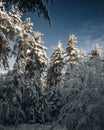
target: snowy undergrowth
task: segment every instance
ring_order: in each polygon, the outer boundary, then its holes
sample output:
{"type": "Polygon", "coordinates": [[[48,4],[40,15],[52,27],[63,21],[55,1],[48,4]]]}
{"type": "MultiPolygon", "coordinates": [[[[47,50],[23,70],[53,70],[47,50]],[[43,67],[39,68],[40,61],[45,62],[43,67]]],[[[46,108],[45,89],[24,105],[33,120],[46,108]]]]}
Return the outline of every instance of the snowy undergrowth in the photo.
{"type": "Polygon", "coordinates": [[[59,125],[54,126],[54,127],[55,128],[51,129],[52,127],[52,125],[51,124],[47,125],[34,124],[36,125],[30,124],[31,125],[27,124],[21,124],[23,125],[19,125],[16,127],[6,127],[2,125],[0,125],[0,130],[62,130],[66,130],[66,128],[59,125]]]}

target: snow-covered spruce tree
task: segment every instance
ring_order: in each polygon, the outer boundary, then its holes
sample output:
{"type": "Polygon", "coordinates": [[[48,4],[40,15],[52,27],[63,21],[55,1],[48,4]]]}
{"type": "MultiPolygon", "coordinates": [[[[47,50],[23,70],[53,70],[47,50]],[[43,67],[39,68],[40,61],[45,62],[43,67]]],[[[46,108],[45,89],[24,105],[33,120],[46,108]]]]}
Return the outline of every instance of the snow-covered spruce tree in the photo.
{"type": "Polygon", "coordinates": [[[41,80],[41,76],[45,68],[47,67],[48,63],[48,59],[45,52],[46,50],[46,48],[45,47],[41,45],[42,41],[41,39],[43,35],[39,32],[36,32],[34,37],[32,43],[28,44],[30,45],[26,52],[26,59],[27,61],[25,67],[26,80],[28,81],[24,91],[24,105],[23,104],[26,113],[28,117],[28,121],[31,122],[38,122],[42,123],[46,122],[46,121],[48,117],[48,113],[46,108],[47,108],[46,98],[42,90],[43,89],[42,87],[41,80]],[[29,104],[27,104],[27,99],[28,101],[29,104]],[[30,79],[27,79],[27,75],[28,77],[30,79]],[[27,96],[26,98],[25,95],[27,95],[27,96]],[[29,83],[30,85],[30,86],[28,85],[29,83]],[[30,95],[29,97],[28,94],[30,95]]]}
{"type": "MultiPolygon", "coordinates": [[[[18,28],[15,22],[17,22],[14,20],[18,19],[18,17],[14,17],[13,19],[12,15],[13,11],[11,14],[8,14],[5,10],[4,5],[1,1],[0,3],[0,65],[5,68],[5,69],[9,67],[9,65],[8,60],[9,60],[12,49],[11,46],[11,41],[14,42],[17,35],[20,31],[20,28],[18,28]]],[[[12,76],[5,76],[7,77],[4,81],[3,85],[0,88],[1,95],[0,98],[0,116],[0,122],[3,124],[14,124],[22,120],[22,116],[20,120],[21,111],[22,112],[20,108],[20,103],[19,105],[16,101],[14,104],[13,100],[16,93],[15,87],[13,83],[15,83],[12,81],[14,81],[12,76]],[[4,113],[6,114],[3,114],[4,113]]]]}
{"type": "Polygon", "coordinates": [[[71,36],[70,34],[67,44],[68,42],[66,50],[66,62],[71,68],[75,65],[76,65],[80,64],[78,62],[78,58],[80,50],[78,48],[76,44],[77,43],[77,39],[73,33],[71,36]]]}
{"type": "MultiPolygon", "coordinates": [[[[9,90],[13,89],[13,92],[11,97],[10,104],[9,103],[9,96],[5,99],[10,106],[7,110],[11,108],[10,113],[10,115],[13,114],[12,118],[14,119],[15,114],[12,113],[12,108],[13,104],[12,100],[13,100],[17,101],[18,98],[18,105],[22,108],[22,109],[26,118],[25,118],[24,122],[32,122],[30,121],[37,122],[44,122],[47,118],[47,108],[42,90],[42,87],[39,81],[42,73],[48,63],[48,58],[47,58],[45,53],[46,49],[45,47],[41,45],[41,40],[42,34],[38,32],[34,34],[32,30],[32,23],[31,23],[29,18],[28,18],[23,22],[21,19],[21,12],[17,9],[19,8],[12,8],[10,12],[8,13],[5,11],[2,2],[0,2],[0,13],[1,17],[0,21],[1,27],[0,25],[1,30],[0,37],[1,35],[0,50],[0,64],[5,67],[4,68],[8,67],[8,61],[10,52],[16,56],[16,62],[14,66],[12,74],[13,74],[13,76],[10,81],[10,84],[14,84],[10,86],[9,87],[9,83],[6,84],[5,89],[5,91],[7,87],[9,90]],[[13,50],[11,46],[13,41],[14,45],[13,50]],[[13,82],[12,80],[13,77],[13,82]]],[[[14,124],[18,121],[14,120],[11,120],[11,118],[9,118],[10,123],[6,123],[9,125],[13,123],[14,124]]],[[[2,124],[5,123],[5,120],[2,120],[2,116],[0,116],[1,121],[3,121],[2,124]]],[[[5,114],[7,114],[6,108],[5,110],[3,107],[5,114]]],[[[3,119],[4,118],[8,119],[8,117],[4,115],[3,119]]],[[[7,92],[10,94],[11,90],[7,92]]],[[[3,102],[2,98],[0,101],[3,102]]],[[[15,108],[17,109],[16,105],[15,108]]],[[[20,115],[21,114],[17,115],[20,116],[20,115]]]]}
{"type": "Polygon", "coordinates": [[[17,45],[18,45],[18,40],[21,36],[22,32],[23,32],[24,28],[21,18],[22,14],[18,9],[19,8],[12,8],[9,12],[9,13],[6,12],[4,6],[2,2],[0,2],[1,9],[0,10],[0,17],[1,15],[0,23],[0,27],[1,31],[0,36],[1,37],[0,48],[1,49],[0,52],[0,57],[1,61],[0,64],[4,66],[4,68],[10,67],[8,65],[8,59],[11,57],[9,57],[13,47],[11,43],[13,43],[17,45]]]}
{"type": "Polygon", "coordinates": [[[10,31],[11,23],[9,15],[7,14],[4,8],[4,6],[2,2],[0,2],[0,66],[3,66],[5,69],[9,67],[8,60],[9,55],[10,53],[10,49],[11,51],[9,41],[6,34],[10,31]]]}
{"type": "Polygon", "coordinates": [[[79,49],[77,45],[77,36],[76,38],[74,34],[73,34],[71,35],[70,35],[67,44],[68,42],[66,50],[66,56],[65,61],[67,65],[71,68],[75,67],[73,66],[79,66],[85,59],[86,61],[87,56],[85,51],[79,49]]]}
{"type": "Polygon", "coordinates": [[[31,46],[28,46],[31,48],[28,48],[26,54],[27,52],[26,57],[27,61],[26,68],[25,66],[26,71],[30,73],[29,75],[31,76],[33,72],[34,74],[36,73],[35,77],[36,76],[39,76],[44,70],[48,65],[48,57],[46,56],[46,52],[47,48],[41,45],[43,42],[41,38],[42,38],[43,34],[42,34],[39,32],[35,32],[34,35],[33,40],[31,46]]]}
{"type": "Polygon", "coordinates": [[[102,55],[102,50],[101,46],[97,43],[94,47],[91,53],[91,59],[97,57],[101,57],[102,55]]]}
{"type": "Polygon", "coordinates": [[[47,93],[47,97],[49,105],[48,104],[49,108],[49,111],[51,119],[52,120],[56,120],[59,114],[60,110],[62,106],[62,102],[61,89],[63,86],[63,77],[62,70],[64,65],[63,61],[64,57],[64,52],[61,44],[59,40],[57,47],[55,48],[53,53],[51,57],[50,64],[49,69],[48,67],[47,78],[47,89],[46,87],[47,93]]]}
{"type": "Polygon", "coordinates": [[[104,129],[104,122],[103,124],[104,116],[104,75],[104,63],[101,58],[94,58],[91,60],[89,60],[85,63],[78,67],[77,71],[75,71],[75,77],[72,78],[67,85],[67,87],[63,89],[63,93],[65,97],[65,99],[64,99],[66,104],[63,107],[59,116],[58,122],[61,124],[66,126],[68,130],[100,130],[104,129]]]}
{"type": "Polygon", "coordinates": [[[25,120],[25,116],[24,112],[22,108],[22,96],[21,91],[18,87],[17,89],[18,85],[17,83],[16,85],[13,75],[14,74],[12,70],[10,73],[9,71],[7,75],[5,75],[5,80],[4,78],[3,83],[0,87],[0,124],[7,125],[16,125],[20,123],[24,123],[22,122],[25,120]]]}
{"type": "Polygon", "coordinates": [[[61,86],[62,84],[62,70],[64,63],[63,61],[64,57],[64,52],[61,44],[59,40],[57,47],[55,48],[50,60],[50,65],[48,69],[47,78],[47,84],[49,87],[49,88],[59,85],[61,86]]]}
{"type": "Polygon", "coordinates": [[[79,49],[76,44],[77,42],[77,37],[76,39],[75,34],[74,36],[73,34],[69,36],[68,45],[66,49],[66,54],[65,58],[66,68],[65,76],[64,76],[65,78],[64,87],[69,87],[72,85],[68,82],[72,82],[70,81],[77,78],[77,74],[76,74],[78,70],[79,66],[81,66],[81,64],[82,64],[87,60],[87,56],[85,52],[79,49]]]}
{"type": "Polygon", "coordinates": [[[30,19],[26,19],[26,20],[23,24],[24,29],[23,30],[17,40],[18,44],[14,46],[15,53],[17,53],[16,65],[18,65],[18,69],[16,70],[20,70],[21,77],[24,73],[25,74],[24,77],[25,82],[23,90],[23,110],[25,111],[26,117],[27,117],[26,122],[45,122],[46,119],[47,121],[47,116],[45,115],[49,114],[46,112],[47,110],[45,99],[42,90],[41,77],[42,73],[47,66],[48,64],[48,59],[46,55],[46,47],[42,46],[42,39],[41,39],[43,35],[39,32],[33,32],[32,30],[33,35],[32,35],[28,32],[31,32],[32,28],[32,24],[30,23],[30,19]],[[26,97],[24,96],[27,95],[26,97]],[[28,100],[28,105],[27,103],[28,100]]]}

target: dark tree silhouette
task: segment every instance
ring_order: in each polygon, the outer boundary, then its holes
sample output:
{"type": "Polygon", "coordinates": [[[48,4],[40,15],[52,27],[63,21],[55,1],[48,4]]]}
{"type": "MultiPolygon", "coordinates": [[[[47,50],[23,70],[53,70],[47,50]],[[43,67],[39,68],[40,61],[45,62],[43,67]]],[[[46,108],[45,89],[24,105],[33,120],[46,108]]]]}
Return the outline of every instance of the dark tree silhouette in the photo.
{"type": "Polygon", "coordinates": [[[36,12],[37,12],[37,13],[39,17],[42,13],[45,18],[46,19],[50,22],[48,23],[51,24],[51,18],[50,20],[49,9],[48,11],[47,6],[49,2],[50,1],[51,1],[52,4],[54,0],[29,0],[28,1],[24,0],[3,0],[1,1],[6,2],[6,5],[7,7],[11,5],[19,6],[17,7],[21,10],[19,11],[26,12],[33,12],[31,13],[36,12]]]}

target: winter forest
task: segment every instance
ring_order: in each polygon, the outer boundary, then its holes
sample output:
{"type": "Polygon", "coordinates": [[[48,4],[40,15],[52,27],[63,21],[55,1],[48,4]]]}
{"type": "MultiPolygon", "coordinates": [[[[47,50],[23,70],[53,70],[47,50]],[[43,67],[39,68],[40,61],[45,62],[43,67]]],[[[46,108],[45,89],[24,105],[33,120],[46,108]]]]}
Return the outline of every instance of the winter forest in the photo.
{"type": "Polygon", "coordinates": [[[4,4],[0,1],[0,67],[6,69],[10,68],[9,63],[11,58],[15,58],[15,62],[12,69],[6,74],[0,73],[0,125],[5,126],[17,126],[21,124],[29,124],[52,125],[47,130],[56,130],[58,126],[60,130],[62,129],[67,130],[104,130],[104,59],[102,47],[97,43],[89,54],[84,51],[79,49],[77,43],[77,37],[73,34],[69,36],[69,39],[67,39],[67,46],[64,50],[60,41],[58,43],[57,47],[53,51],[53,53],[49,59],[46,53],[47,49],[43,44],[42,38],[43,34],[42,33],[33,31],[33,25],[30,18],[26,18],[25,21],[22,21],[22,14],[18,8],[12,8],[7,12],[5,9],[4,4]]]}

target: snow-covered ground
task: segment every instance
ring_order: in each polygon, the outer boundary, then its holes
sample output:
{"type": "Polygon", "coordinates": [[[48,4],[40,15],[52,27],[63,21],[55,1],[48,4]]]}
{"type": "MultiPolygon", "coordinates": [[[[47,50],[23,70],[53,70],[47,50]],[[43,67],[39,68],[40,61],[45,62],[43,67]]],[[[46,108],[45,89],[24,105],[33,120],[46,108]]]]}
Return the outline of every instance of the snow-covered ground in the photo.
{"type": "Polygon", "coordinates": [[[52,127],[52,125],[42,125],[38,124],[34,125],[30,124],[21,124],[23,125],[19,125],[16,127],[6,127],[2,125],[0,125],[0,130],[66,130],[67,129],[62,127],[58,125],[56,125],[54,126],[53,129],[51,129],[52,127]]]}

